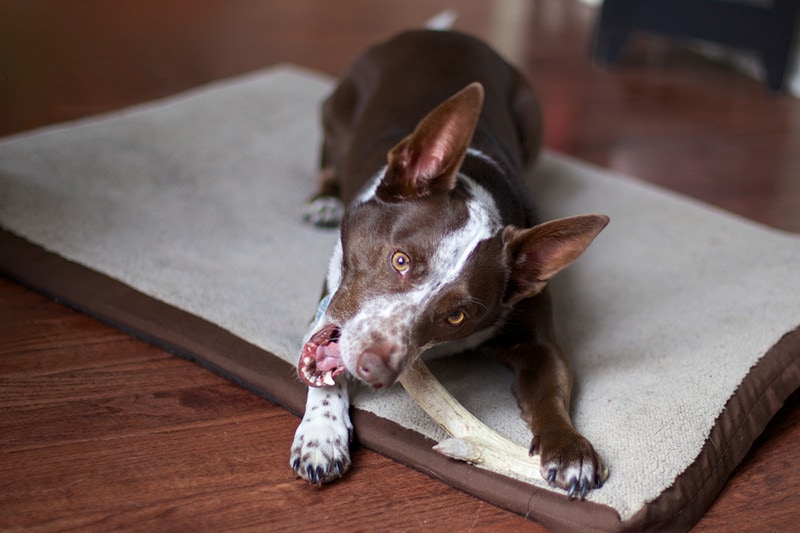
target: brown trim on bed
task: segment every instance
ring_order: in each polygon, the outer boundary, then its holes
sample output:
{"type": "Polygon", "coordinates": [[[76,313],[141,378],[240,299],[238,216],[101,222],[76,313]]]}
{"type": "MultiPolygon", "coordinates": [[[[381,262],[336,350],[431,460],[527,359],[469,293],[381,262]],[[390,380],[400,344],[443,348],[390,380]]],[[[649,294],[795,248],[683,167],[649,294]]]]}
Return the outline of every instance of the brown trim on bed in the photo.
{"type": "Polygon", "coordinates": [[[282,360],[237,337],[221,327],[141,293],[108,276],[54,254],[0,227],[0,273],[18,282],[97,319],[182,357],[192,360],[276,402],[296,414],[303,411],[305,396],[305,388],[296,377],[293,367],[282,360]]]}
{"type": "Polygon", "coordinates": [[[736,467],[744,458],[754,442],[786,400],[800,385],[800,327],[783,336],[759,361],[751,370],[728,401],[712,428],[710,435],[694,462],[676,478],[675,482],[657,498],[624,524],[623,530],[637,531],[650,530],[687,530],[698,521],[715,499],[736,467]]]}
{"type": "MultiPolygon", "coordinates": [[[[569,501],[565,495],[536,487],[444,457],[431,449],[433,442],[421,435],[370,413],[356,410],[353,415],[358,440],[366,447],[494,504],[538,521],[554,531],[616,531],[656,529],[687,529],[699,519],[714,499],[731,473],[784,401],[800,384],[800,333],[799,329],[788,334],[761,359],[728,402],[698,458],[658,499],[647,505],[631,519],[622,523],[617,512],[610,507],[584,501],[569,501]]],[[[205,320],[147,296],[114,279],[56,255],[7,231],[0,229],[0,273],[98,319],[183,357],[193,360],[296,413],[302,412],[306,389],[296,378],[291,365],[205,320]]]]}

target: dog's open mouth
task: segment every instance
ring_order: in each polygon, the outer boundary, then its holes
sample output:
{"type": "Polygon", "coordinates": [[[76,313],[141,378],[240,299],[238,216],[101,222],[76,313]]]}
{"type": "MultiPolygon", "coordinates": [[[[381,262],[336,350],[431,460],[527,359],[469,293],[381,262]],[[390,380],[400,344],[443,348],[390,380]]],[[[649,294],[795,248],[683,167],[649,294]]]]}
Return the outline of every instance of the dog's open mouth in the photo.
{"type": "Polygon", "coordinates": [[[335,378],[345,371],[339,348],[339,340],[340,330],[334,325],[329,325],[314,334],[304,346],[302,352],[298,366],[298,375],[306,385],[314,387],[331,386],[335,384],[335,378]]]}

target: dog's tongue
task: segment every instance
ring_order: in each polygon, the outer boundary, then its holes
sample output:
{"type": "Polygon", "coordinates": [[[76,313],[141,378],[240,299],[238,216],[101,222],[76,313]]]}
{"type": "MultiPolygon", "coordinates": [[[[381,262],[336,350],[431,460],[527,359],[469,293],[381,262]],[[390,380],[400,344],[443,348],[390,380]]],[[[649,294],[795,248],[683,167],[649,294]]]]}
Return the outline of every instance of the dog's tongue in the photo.
{"type": "Polygon", "coordinates": [[[334,342],[327,344],[318,346],[316,350],[316,368],[320,371],[325,372],[339,368],[342,364],[339,347],[339,343],[334,342]]]}

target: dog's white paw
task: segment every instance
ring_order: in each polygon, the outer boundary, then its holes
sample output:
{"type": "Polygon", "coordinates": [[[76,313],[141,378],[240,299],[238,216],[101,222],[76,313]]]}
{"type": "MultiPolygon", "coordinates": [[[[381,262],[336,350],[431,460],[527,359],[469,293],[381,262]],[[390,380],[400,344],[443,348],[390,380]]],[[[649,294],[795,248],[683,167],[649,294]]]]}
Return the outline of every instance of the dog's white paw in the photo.
{"type": "Polygon", "coordinates": [[[344,213],[344,204],[339,198],[332,196],[320,196],[310,201],[303,209],[303,219],[309,223],[319,227],[333,228],[339,225],[344,213]]]}
{"type": "Polygon", "coordinates": [[[349,446],[352,434],[352,425],[349,417],[348,408],[347,391],[336,386],[314,389],[310,389],[305,414],[296,431],[291,450],[290,466],[298,476],[314,484],[320,484],[332,482],[343,476],[350,466],[349,446]]]}

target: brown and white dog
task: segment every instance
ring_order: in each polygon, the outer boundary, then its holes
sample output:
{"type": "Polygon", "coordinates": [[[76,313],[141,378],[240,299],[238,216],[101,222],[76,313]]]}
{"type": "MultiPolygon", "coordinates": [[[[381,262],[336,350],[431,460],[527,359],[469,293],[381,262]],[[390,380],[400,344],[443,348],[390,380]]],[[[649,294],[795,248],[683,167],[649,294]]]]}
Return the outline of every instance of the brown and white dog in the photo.
{"type": "Polygon", "coordinates": [[[369,50],[357,61],[325,103],[320,194],[310,204],[307,218],[319,225],[335,225],[341,216],[341,237],[330,261],[323,300],[304,342],[298,366],[299,378],[309,386],[306,410],[292,445],[290,464],[299,476],[313,483],[326,483],[341,477],[350,465],[349,446],[352,430],[349,416],[348,382],[352,377],[376,388],[391,386],[408,366],[428,350],[449,354],[473,348],[493,355],[516,372],[514,393],[533,435],[530,451],[541,455],[541,476],[575,497],[601,485],[604,468],[592,445],[574,429],[569,416],[572,376],[565,357],[554,338],[549,295],[544,289],[549,279],[576,259],[609,222],[604,215],[579,216],[537,224],[520,175],[536,157],[541,141],[540,114],[536,98],[520,74],[482,41],[457,32],[420,30],[404,33],[369,50]]]}

